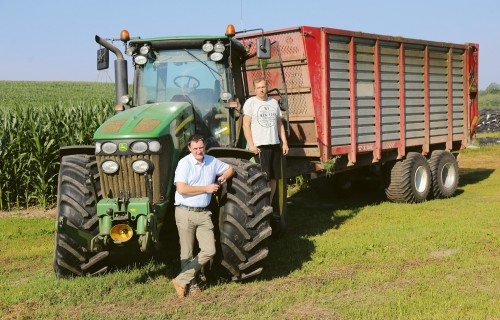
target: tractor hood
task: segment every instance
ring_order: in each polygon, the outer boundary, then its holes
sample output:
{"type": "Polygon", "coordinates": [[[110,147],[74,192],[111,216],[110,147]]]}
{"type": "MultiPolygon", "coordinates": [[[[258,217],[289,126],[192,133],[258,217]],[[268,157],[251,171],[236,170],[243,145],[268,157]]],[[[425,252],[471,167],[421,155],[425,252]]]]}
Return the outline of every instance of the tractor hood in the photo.
{"type": "Polygon", "coordinates": [[[117,114],[102,124],[97,130],[94,135],[94,140],[122,139],[151,138],[157,138],[170,133],[174,133],[182,129],[182,127],[194,121],[193,110],[191,105],[186,102],[165,102],[145,105],[129,109],[117,114]]]}

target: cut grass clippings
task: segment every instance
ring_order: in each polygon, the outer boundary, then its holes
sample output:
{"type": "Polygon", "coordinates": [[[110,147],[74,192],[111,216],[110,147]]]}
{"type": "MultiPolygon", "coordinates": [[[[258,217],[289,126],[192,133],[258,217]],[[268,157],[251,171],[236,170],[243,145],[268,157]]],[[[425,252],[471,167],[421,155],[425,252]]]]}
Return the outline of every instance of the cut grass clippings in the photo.
{"type": "Polygon", "coordinates": [[[462,150],[460,160],[461,174],[459,188],[453,198],[414,204],[398,204],[387,202],[379,189],[367,185],[345,197],[333,198],[320,182],[289,197],[287,234],[283,238],[272,241],[264,272],[258,279],[244,283],[214,284],[204,290],[202,296],[179,301],[169,281],[178,273],[178,261],[173,259],[162,262],[150,262],[117,268],[104,276],[58,280],[52,270],[54,219],[13,217],[0,219],[0,319],[186,319],[338,319],[496,319],[500,313],[499,211],[500,205],[500,146],[462,150]]]}

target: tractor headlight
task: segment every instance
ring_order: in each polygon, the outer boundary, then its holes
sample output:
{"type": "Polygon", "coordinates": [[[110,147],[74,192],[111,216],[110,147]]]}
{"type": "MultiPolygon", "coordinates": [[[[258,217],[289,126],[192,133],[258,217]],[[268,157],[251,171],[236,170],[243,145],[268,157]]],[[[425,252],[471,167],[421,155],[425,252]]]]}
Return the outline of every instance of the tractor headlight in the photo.
{"type": "Polygon", "coordinates": [[[230,100],[231,100],[232,96],[232,94],[228,92],[222,92],[220,96],[221,100],[226,102],[230,100]]]}
{"type": "Polygon", "coordinates": [[[141,47],[139,51],[142,55],[146,55],[148,54],[150,50],[149,46],[145,45],[141,47]]]}
{"type": "Polygon", "coordinates": [[[101,144],[100,142],[96,142],[95,147],[95,153],[97,154],[101,152],[101,144]]]}
{"type": "Polygon", "coordinates": [[[143,153],[147,151],[148,147],[147,143],[142,141],[136,141],[138,142],[134,142],[131,146],[131,151],[135,153],[143,153]]]}
{"type": "Polygon", "coordinates": [[[202,47],[202,50],[207,53],[211,52],[214,48],[213,44],[210,42],[208,41],[204,43],[202,47]]]}
{"type": "Polygon", "coordinates": [[[131,56],[136,52],[136,48],[134,47],[128,47],[125,52],[127,54],[125,55],[131,56]]]}
{"type": "Polygon", "coordinates": [[[112,174],[117,172],[119,168],[119,166],[117,162],[110,160],[106,160],[108,161],[104,161],[101,165],[101,167],[104,172],[108,174],[112,174]]]}
{"type": "Polygon", "coordinates": [[[213,61],[220,61],[223,57],[223,53],[219,52],[214,52],[210,55],[210,59],[213,61]]]}
{"type": "Polygon", "coordinates": [[[122,105],[126,105],[127,104],[131,101],[130,96],[126,95],[124,95],[120,97],[120,102],[122,105]]]}
{"type": "Polygon", "coordinates": [[[161,145],[159,141],[149,141],[148,144],[149,150],[152,152],[157,152],[161,149],[161,145]]]}
{"type": "Polygon", "coordinates": [[[151,170],[153,167],[152,163],[148,161],[144,160],[140,159],[142,160],[137,160],[132,163],[132,167],[133,171],[139,174],[142,174],[151,170]]]}
{"type": "Polygon", "coordinates": [[[134,58],[134,62],[139,65],[143,65],[147,62],[148,58],[146,56],[142,55],[138,55],[134,58]]]}
{"type": "Polygon", "coordinates": [[[117,149],[117,145],[115,143],[109,142],[105,142],[107,143],[102,144],[101,148],[104,153],[109,154],[113,154],[117,149]]]}
{"type": "Polygon", "coordinates": [[[218,41],[214,46],[213,48],[215,52],[220,52],[220,53],[224,52],[225,48],[224,44],[220,41],[218,41]]]}

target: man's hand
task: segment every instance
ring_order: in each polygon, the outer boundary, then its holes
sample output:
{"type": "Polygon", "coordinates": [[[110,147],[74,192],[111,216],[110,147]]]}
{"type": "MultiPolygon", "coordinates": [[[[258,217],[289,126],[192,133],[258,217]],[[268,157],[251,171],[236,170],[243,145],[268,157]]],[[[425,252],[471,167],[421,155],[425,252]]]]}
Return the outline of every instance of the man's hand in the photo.
{"type": "Polygon", "coordinates": [[[219,190],[220,186],[219,184],[210,184],[206,186],[207,193],[215,193],[219,190]]]}
{"type": "Polygon", "coordinates": [[[218,178],[219,185],[223,185],[227,180],[223,175],[218,178]]]}
{"type": "Polygon", "coordinates": [[[287,143],[283,143],[282,149],[283,155],[287,155],[289,151],[289,148],[287,143]]]}
{"type": "Polygon", "coordinates": [[[256,155],[260,153],[261,151],[258,147],[254,146],[251,146],[250,145],[249,150],[256,155]]]}

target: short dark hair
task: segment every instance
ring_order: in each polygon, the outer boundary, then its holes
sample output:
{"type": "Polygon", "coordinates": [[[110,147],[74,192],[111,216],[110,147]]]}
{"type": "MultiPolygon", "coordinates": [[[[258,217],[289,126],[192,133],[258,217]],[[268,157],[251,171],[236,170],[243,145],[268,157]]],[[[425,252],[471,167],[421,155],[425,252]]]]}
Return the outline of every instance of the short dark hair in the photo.
{"type": "Polygon", "coordinates": [[[191,135],[188,140],[188,144],[190,147],[191,142],[195,142],[195,143],[201,140],[203,143],[204,141],[204,137],[200,134],[194,133],[196,134],[191,135]]]}

